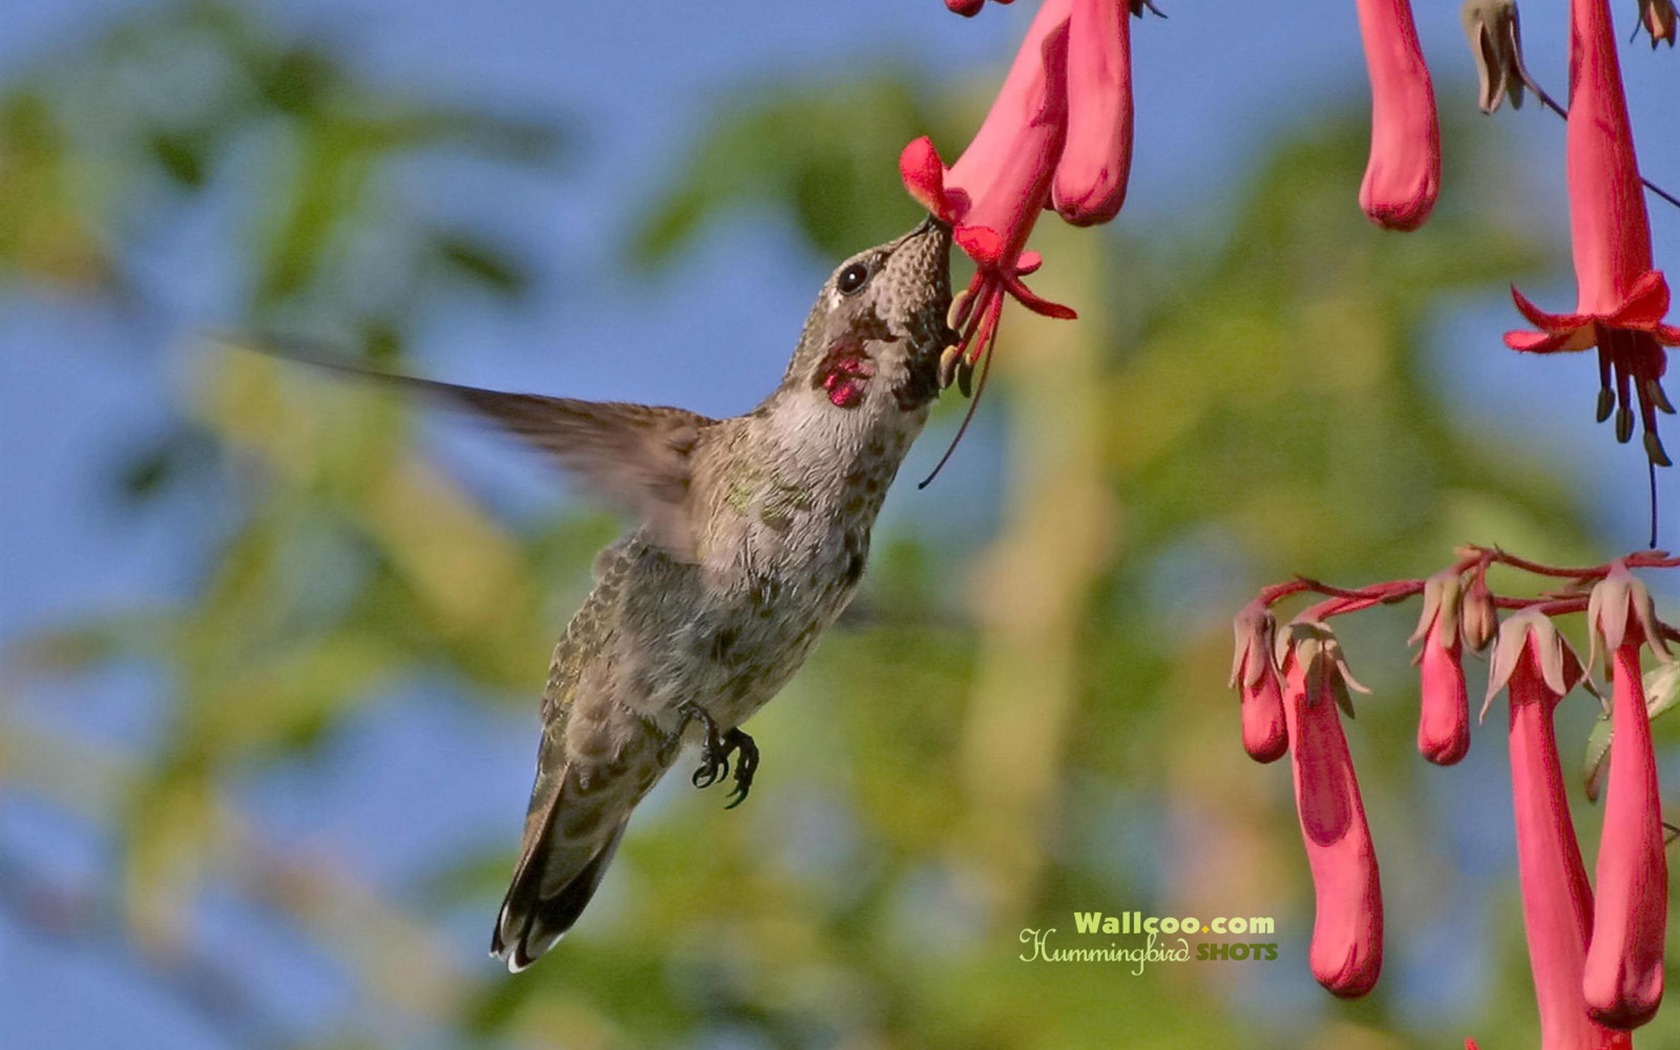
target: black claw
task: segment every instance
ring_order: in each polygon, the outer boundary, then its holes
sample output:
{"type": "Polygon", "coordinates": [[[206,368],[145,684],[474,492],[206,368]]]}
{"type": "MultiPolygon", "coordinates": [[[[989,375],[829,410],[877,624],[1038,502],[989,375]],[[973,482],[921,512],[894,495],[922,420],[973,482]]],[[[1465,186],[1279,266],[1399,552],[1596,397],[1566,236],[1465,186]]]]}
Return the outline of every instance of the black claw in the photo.
{"type": "Polygon", "coordinates": [[[699,720],[704,728],[704,739],[702,747],[701,764],[690,780],[696,788],[709,787],[729,772],[728,758],[730,750],[726,745],[715,721],[702,707],[691,702],[686,702],[677,709],[684,715],[686,720],[699,720]]]}
{"type": "Polygon", "coordinates": [[[726,809],[733,809],[746,799],[759,763],[759,752],[753,739],[739,729],[731,729],[724,739],[725,747],[732,752],[738,752],[739,758],[734,777],[735,787],[730,796],[731,801],[726,805],[726,809]]]}

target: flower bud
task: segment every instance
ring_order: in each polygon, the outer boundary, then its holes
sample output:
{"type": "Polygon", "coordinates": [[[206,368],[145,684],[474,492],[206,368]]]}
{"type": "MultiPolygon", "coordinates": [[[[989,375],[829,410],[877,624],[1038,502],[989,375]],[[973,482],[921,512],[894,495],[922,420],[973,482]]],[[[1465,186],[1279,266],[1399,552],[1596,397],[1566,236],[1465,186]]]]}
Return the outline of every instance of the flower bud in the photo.
{"type": "Polygon", "coordinates": [[[1288,740],[1280,679],[1273,661],[1275,622],[1270,612],[1258,601],[1245,607],[1233,621],[1236,644],[1230,684],[1238,689],[1241,699],[1243,745],[1248,754],[1259,763],[1272,762],[1287,752],[1288,740]]]}
{"type": "Polygon", "coordinates": [[[1514,0],[1466,0],[1461,9],[1461,20],[1468,37],[1479,80],[1478,106],[1483,113],[1493,114],[1508,95],[1514,109],[1522,107],[1524,85],[1519,14],[1514,0]]]}

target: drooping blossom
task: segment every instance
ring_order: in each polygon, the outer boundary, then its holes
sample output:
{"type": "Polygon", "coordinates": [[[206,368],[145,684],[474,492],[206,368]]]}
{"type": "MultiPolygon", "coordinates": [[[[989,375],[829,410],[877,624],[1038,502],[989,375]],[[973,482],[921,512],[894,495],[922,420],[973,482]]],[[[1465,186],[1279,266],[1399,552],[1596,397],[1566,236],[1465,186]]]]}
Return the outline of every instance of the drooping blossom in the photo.
{"type": "MultiPolygon", "coordinates": [[[[986,0],[944,0],[948,9],[965,17],[972,17],[980,12],[986,0]]],[[[995,2],[1006,5],[1012,2],[1012,0],[995,0],[995,2]]]]}
{"type": "Polygon", "coordinates": [[[1416,743],[1421,754],[1433,764],[1451,766],[1462,759],[1470,746],[1467,690],[1462,662],[1463,644],[1460,633],[1460,610],[1463,590],[1459,573],[1448,570],[1431,577],[1425,584],[1422,613],[1411,641],[1422,645],[1417,658],[1420,665],[1420,716],[1416,743]]]}
{"type": "Polygon", "coordinates": [[[1020,279],[1038,267],[1037,253],[1025,253],[1025,244],[1046,202],[1066,136],[1068,26],[1073,0],[1044,0],[992,107],[966,152],[947,170],[931,141],[923,136],[907,145],[900,157],[900,175],[913,197],[932,213],[953,226],[953,240],[975,260],[976,272],[968,289],[956,296],[948,321],[959,334],[960,358],[949,355],[942,365],[942,381],[948,383],[960,369],[966,394],[968,372],[994,339],[1006,292],[1041,314],[1072,318],[1074,311],[1034,296],[1020,279]]]}
{"type": "Polygon", "coordinates": [[[1581,665],[1548,618],[1533,610],[1516,613],[1502,627],[1490,662],[1488,700],[1507,687],[1510,701],[1510,764],[1524,923],[1540,1021],[1541,1050],[1601,1050],[1632,1045],[1625,1033],[1610,1032],[1588,1016],[1582,981],[1593,924],[1593,899],[1567,801],[1552,717],[1559,700],[1583,677],[1581,665]]]}
{"type": "Polygon", "coordinates": [[[1675,5],[1672,0],[1640,0],[1639,9],[1639,22],[1649,36],[1653,50],[1661,43],[1666,42],[1671,48],[1674,46],[1677,33],[1677,18],[1675,5]]]}
{"type": "Polygon", "coordinates": [[[1125,199],[1131,159],[1133,132],[1133,104],[1130,56],[1130,15],[1123,0],[1074,0],[1069,23],[1067,132],[1064,147],[1052,183],[1052,203],[1062,219],[1078,227],[1106,223],[1118,214],[1125,199]]]}
{"type": "Polygon", "coordinates": [[[1357,997],[1369,992],[1379,977],[1382,959],[1383,916],[1378,866],[1353,765],[1337,710],[1348,705],[1347,687],[1363,690],[1350,676],[1335,637],[1324,624],[1295,622],[1278,641],[1283,650],[1284,703],[1298,816],[1315,890],[1315,918],[1309,954],[1310,970],[1322,986],[1339,997],[1357,997]]]}
{"type": "Polygon", "coordinates": [[[1566,144],[1572,244],[1578,288],[1577,308],[1574,314],[1547,314],[1512,287],[1515,305],[1538,331],[1510,331],[1504,337],[1510,349],[1534,353],[1574,352],[1597,346],[1600,378],[1598,417],[1601,422],[1615,413],[1617,441],[1630,441],[1634,427],[1634,404],[1638,404],[1647,455],[1653,464],[1666,467],[1671,462],[1657,433],[1656,412],[1674,412],[1660,382],[1667,366],[1665,346],[1680,345],[1680,328],[1664,323],[1670,292],[1662,273],[1652,268],[1651,235],[1629,123],[1607,0],[1571,0],[1570,102],[1566,144]]]}
{"type": "Polygon", "coordinates": [[[1520,18],[1514,0],[1466,0],[1461,9],[1461,20],[1469,41],[1479,80],[1478,106],[1483,113],[1492,114],[1508,96],[1514,110],[1522,106],[1525,83],[1522,62],[1520,18]]]}
{"type": "Polygon", "coordinates": [[[1409,0],[1356,0],[1372,92],[1373,108],[1371,150],[1359,197],[1361,207],[1372,223],[1393,230],[1411,230],[1423,225],[1435,203],[1440,183],[1440,139],[1432,85],[1417,37],[1409,0]]]}
{"type": "MultiPolygon", "coordinates": [[[[974,260],[977,270],[968,288],[956,296],[948,319],[959,340],[941,363],[941,381],[969,392],[974,368],[994,343],[1005,296],[1011,296],[1036,313],[1071,320],[1075,311],[1032,294],[1022,280],[1040,265],[1039,255],[1024,248],[1040,213],[1051,206],[1069,223],[1087,225],[1111,220],[1124,203],[1132,149],[1133,125],[1128,10],[1140,13],[1145,5],[1131,0],[1043,0],[999,93],[975,137],[956,162],[947,168],[930,140],[922,137],[908,144],[900,156],[900,172],[907,189],[927,210],[953,226],[953,239],[974,260]]],[[[971,14],[979,4],[953,3],[953,10],[971,14]]]]}
{"type": "Polygon", "coordinates": [[[1667,656],[1647,590],[1619,564],[1594,589],[1587,614],[1595,648],[1601,641],[1610,666],[1612,685],[1612,742],[1604,803],[1605,817],[1596,873],[1597,903],[1583,981],[1585,1000],[1593,1019],[1614,1028],[1634,1028],[1650,1020],[1660,1005],[1664,989],[1663,954],[1667,912],[1667,870],[1656,766],[1640,664],[1640,650],[1647,642],[1658,655],[1667,656]]]}
{"type": "Polygon", "coordinates": [[[1280,758],[1289,749],[1281,682],[1274,660],[1275,620],[1263,604],[1257,601],[1246,606],[1233,621],[1236,642],[1230,685],[1238,689],[1241,700],[1242,737],[1245,750],[1256,761],[1267,763],[1280,758]]]}

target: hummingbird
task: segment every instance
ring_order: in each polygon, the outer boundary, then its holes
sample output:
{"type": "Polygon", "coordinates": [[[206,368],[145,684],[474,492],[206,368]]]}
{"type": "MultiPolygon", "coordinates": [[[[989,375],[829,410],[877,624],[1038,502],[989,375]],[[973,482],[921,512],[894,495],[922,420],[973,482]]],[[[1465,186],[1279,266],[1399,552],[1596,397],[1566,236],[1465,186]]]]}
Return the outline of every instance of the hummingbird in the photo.
{"type": "Polygon", "coordinates": [[[750,412],[719,420],[682,409],[497,392],[368,370],[290,348],[279,353],[390,381],[474,410],[533,444],[599,494],[632,513],[637,525],[596,558],[594,585],[552,652],[541,708],[543,730],[518,859],[492,934],[491,953],[515,973],[531,965],[572,929],[601,882],[637,804],[676,762],[685,743],[700,746],[693,785],[708,788],[733,773],[729,809],[746,800],[759,765],[759,748],[739,726],[783,688],[849,603],[864,571],[872,528],[883,498],[942,388],[941,362],[958,337],[949,326],[951,228],[931,216],[906,234],[846,259],[823,284],[780,384],[750,412]]]}

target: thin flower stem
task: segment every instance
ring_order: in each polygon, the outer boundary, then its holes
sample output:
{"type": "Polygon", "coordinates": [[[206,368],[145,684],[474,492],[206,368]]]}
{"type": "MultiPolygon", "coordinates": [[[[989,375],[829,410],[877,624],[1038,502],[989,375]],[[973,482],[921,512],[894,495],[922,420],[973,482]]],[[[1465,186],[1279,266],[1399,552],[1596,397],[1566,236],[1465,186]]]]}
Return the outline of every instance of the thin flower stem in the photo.
{"type": "Polygon", "coordinates": [[[1520,598],[1494,596],[1494,602],[1497,608],[1511,610],[1537,609],[1546,616],[1562,615],[1586,611],[1589,599],[1587,595],[1572,595],[1568,596],[1549,595],[1540,597],[1520,598]]]}
{"type": "Polygon", "coordinates": [[[1490,563],[1494,562],[1537,575],[1578,580],[1601,579],[1609,572],[1609,566],[1605,565],[1589,568],[1561,568],[1548,566],[1509,554],[1496,547],[1494,548],[1480,548],[1490,563]]]}
{"type": "Polygon", "coordinates": [[[1293,580],[1268,586],[1262,589],[1257,600],[1264,606],[1269,607],[1281,599],[1312,589],[1312,583],[1304,578],[1298,577],[1293,580]]]}
{"type": "MultiPolygon", "coordinates": [[[[1320,621],[1411,598],[1425,591],[1426,581],[1413,579],[1388,581],[1354,589],[1341,588],[1307,577],[1297,578],[1263,588],[1255,601],[1267,609],[1286,598],[1305,593],[1321,595],[1326,599],[1303,610],[1296,619],[1320,621]]],[[[1498,548],[1468,545],[1459,549],[1460,560],[1449,571],[1461,575],[1471,571],[1484,578],[1488,566],[1497,563],[1538,576],[1572,580],[1578,585],[1602,579],[1618,566],[1634,569],[1680,569],[1680,559],[1658,550],[1635,552],[1602,565],[1588,568],[1562,568],[1549,566],[1511,555],[1498,548]]],[[[1567,588],[1535,596],[1523,597],[1489,595],[1496,608],[1509,611],[1535,609],[1547,616],[1581,613],[1587,609],[1590,595],[1582,590],[1567,588]]],[[[1680,642],[1680,631],[1663,623],[1660,628],[1666,637],[1680,642]]]]}

